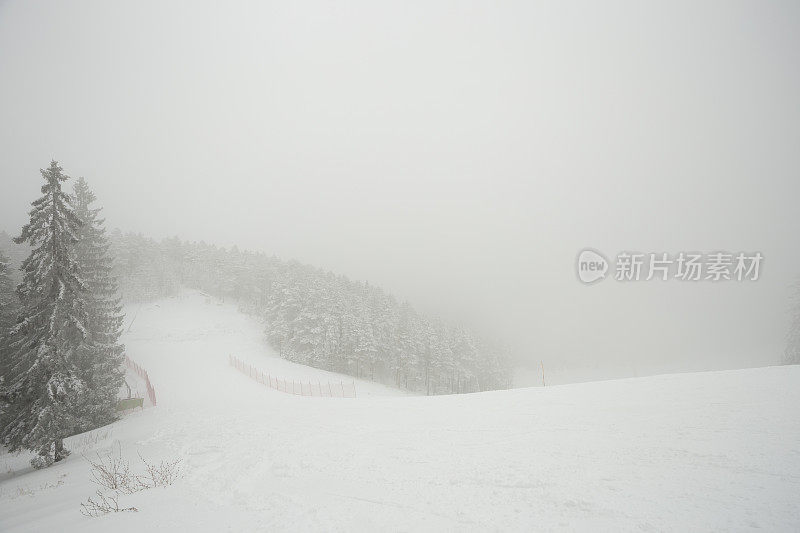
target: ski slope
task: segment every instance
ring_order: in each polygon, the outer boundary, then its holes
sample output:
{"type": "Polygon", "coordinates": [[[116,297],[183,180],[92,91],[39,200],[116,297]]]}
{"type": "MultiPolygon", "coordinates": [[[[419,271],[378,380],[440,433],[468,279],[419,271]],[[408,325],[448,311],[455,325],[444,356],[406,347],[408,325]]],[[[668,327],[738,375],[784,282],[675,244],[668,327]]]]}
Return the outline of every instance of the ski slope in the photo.
{"type": "Polygon", "coordinates": [[[132,412],[113,425],[67,440],[73,453],[66,461],[39,472],[27,468],[28,455],[0,455],[0,531],[377,531],[596,530],[677,531],[740,530],[800,531],[800,366],[674,375],[442,397],[409,396],[374,383],[356,381],[357,399],[299,397],[267,389],[228,366],[228,354],[237,355],[265,371],[291,379],[353,379],[282,361],[265,345],[258,321],[190,292],[184,297],[129,308],[124,337],[128,355],[147,369],[158,394],[158,407],[132,412]],[[120,503],[140,510],[88,519],[79,513],[79,505],[94,493],[85,456],[114,449],[133,460],[140,454],[149,460],[181,458],[183,475],[175,485],[121,496],[120,503]]]}

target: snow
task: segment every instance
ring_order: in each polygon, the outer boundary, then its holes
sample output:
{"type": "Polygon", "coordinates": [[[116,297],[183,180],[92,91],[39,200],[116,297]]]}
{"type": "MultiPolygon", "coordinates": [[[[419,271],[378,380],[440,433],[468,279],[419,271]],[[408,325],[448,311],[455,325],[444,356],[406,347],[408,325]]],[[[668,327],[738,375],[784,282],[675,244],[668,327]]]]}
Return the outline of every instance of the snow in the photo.
{"type": "Polygon", "coordinates": [[[267,389],[227,365],[231,353],[266,371],[292,379],[353,380],[279,359],[264,343],[261,324],[226,304],[221,306],[196,293],[128,309],[127,354],[149,372],[160,406],[130,412],[118,423],[66,440],[73,453],[67,460],[39,472],[26,467],[29,456],[0,455],[0,531],[288,530],[655,530],[735,530],[798,531],[800,520],[800,367],[793,366],[661,376],[440,397],[409,396],[377,384],[356,380],[357,399],[299,397],[267,389]],[[121,496],[120,503],[140,510],[90,519],[79,514],[79,505],[94,493],[85,456],[114,449],[135,462],[138,453],[149,460],[181,458],[183,475],[175,485],[121,496]]]}
{"type": "Polygon", "coordinates": [[[355,383],[358,396],[403,396],[407,393],[375,383],[290,362],[281,358],[266,343],[262,324],[254,318],[239,313],[233,305],[219,303],[199,293],[188,293],[179,298],[162,300],[157,303],[136,305],[126,310],[125,333],[122,337],[128,356],[148,371],[160,404],[172,406],[191,406],[208,401],[217,405],[220,401],[216,394],[232,394],[238,399],[242,382],[227,375],[227,381],[220,374],[231,374],[228,356],[233,355],[263,371],[287,380],[355,383]]]}

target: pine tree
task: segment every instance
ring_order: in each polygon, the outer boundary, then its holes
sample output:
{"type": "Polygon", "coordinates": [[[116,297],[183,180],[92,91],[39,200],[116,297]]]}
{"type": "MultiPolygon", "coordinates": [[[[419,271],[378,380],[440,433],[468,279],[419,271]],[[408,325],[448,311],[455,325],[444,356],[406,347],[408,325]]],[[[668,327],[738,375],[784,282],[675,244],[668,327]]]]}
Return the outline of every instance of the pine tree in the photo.
{"type": "Polygon", "coordinates": [[[0,250],[0,336],[4,336],[15,322],[18,304],[13,281],[10,276],[9,267],[9,258],[0,250]]]}
{"type": "Polygon", "coordinates": [[[123,318],[116,281],[113,275],[113,265],[102,219],[98,217],[101,210],[91,207],[96,198],[83,177],[79,178],[74,188],[73,202],[75,214],[82,224],[77,231],[77,241],[73,248],[73,254],[90,298],[87,328],[90,342],[83,347],[80,354],[82,361],[80,366],[89,389],[82,399],[80,417],[83,425],[81,429],[86,430],[109,423],[116,418],[114,406],[117,393],[122,385],[124,373],[121,369],[124,348],[119,342],[123,318]]]}
{"type": "Polygon", "coordinates": [[[376,364],[378,353],[378,349],[373,326],[368,316],[364,313],[359,318],[357,328],[358,334],[355,355],[358,362],[359,372],[363,370],[369,369],[369,378],[374,381],[375,377],[376,364]]]}
{"type": "Polygon", "coordinates": [[[87,342],[88,307],[87,292],[70,250],[77,241],[77,232],[81,224],[73,211],[71,200],[62,190],[61,184],[68,179],[54,160],[48,169],[40,171],[46,183],[41,187],[42,196],[33,202],[29,221],[15,240],[16,244],[29,243],[33,249],[22,265],[23,279],[17,290],[21,305],[19,321],[12,331],[9,347],[11,368],[6,372],[3,388],[3,419],[8,421],[0,430],[0,439],[11,451],[26,448],[39,454],[32,462],[35,467],[46,466],[67,456],[69,452],[64,448],[63,440],[80,429],[79,410],[80,398],[88,388],[81,371],[79,354],[87,342]]]}
{"type": "MultiPolygon", "coordinates": [[[[14,283],[9,274],[9,259],[0,251],[0,391],[3,390],[3,383],[4,377],[8,374],[10,367],[9,349],[8,344],[10,338],[9,334],[16,320],[18,309],[18,300],[15,293],[14,283]]],[[[2,409],[0,406],[0,427],[4,427],[6,423],[2,418],[2,409]]]]}
{"type": "Polygon", "coordinates": [[[463,326],[459,326],[454,329],[451,343],[451,347],[453,354],[455,363],[453,379],[454,383],[453,392],[461,393],[466,392],[471,392],[474,384],[474,370],[477,357],[477,350],[473,336],[463,326]]]}
{"type": "Polygon", "coordinates": [[[784,355],[783,364],[800,364],[800,279],[795,286],[793,298],[794,302],[794,306],[792,310],[790,329],[787,335],[787,343],[784,355]]]}

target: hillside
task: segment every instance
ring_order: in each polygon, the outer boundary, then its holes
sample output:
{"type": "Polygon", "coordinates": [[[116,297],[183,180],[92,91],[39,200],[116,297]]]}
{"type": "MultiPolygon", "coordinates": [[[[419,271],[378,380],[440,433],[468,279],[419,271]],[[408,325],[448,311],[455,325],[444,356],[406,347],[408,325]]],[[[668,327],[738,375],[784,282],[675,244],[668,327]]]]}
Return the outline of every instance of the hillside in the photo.
{"type": "Polygon", "coordinates": [[[194,294],[128,308],[124,340],[128,355],[147,369],[158,394],[158,407],[132,412],[113,425],[67,440],[73,454],[62,463],[41,471],[30,470],[27,456],[0,455],[0,531],[284,530],[646,530],[736,530],[797,531],[800,521],[800,368],[796,366],[676,375],[437,397],[407,396],[389,387],[356,380],[356,399],[298,397],[265,388],[227,365],[231,353],[272,374],[303,380],[346,380],[350,378],[287,362],[268,350],[259,324],[228,306],[194,294]],[[121,496],[120,502],[139,510],[91,518],[79,514],[79,505],[94,493],[85,456],[119,450],[134,462],[138,454],[152,461],[180,459],[183,475],[174,485],[121,496]]]}

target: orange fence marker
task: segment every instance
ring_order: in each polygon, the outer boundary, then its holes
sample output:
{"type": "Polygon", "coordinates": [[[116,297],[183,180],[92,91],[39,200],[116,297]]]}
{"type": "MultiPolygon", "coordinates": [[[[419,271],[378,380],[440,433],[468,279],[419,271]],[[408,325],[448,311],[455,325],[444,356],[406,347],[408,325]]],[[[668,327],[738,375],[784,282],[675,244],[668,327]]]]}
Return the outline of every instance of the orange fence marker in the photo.
{"type": "Polygon", "coordinates": [[[144,380],[148,397],[153,406],[157,405],[155,390],[150,381],[148,373],[136,363],[126,356],[125,357],[124,362],[127,368],[133,370],[138,376],[144,380]]]}
{"type": "MultiPolygon", "coordinates": [[[[318,379],[317,389],[314,388],[313,383],[309,380],[307,384],[303,384],[302,380],[298,381],[292,380],[292,387],[289,391],[288,384],[288,380],[275,377],[273,382],[273,378],[270,373],[266,374],[257,369],[253,366],[245,363],[234,356],[229,355],[229,365],[233,367],[258,383],[278,391],[293,395],[306,396],[334,397],[330,380],[327,384],[327,390],[326,392],[318,379]]],[[[351,386],[346,389],[340,379],[341,398],[356,398],[356,392],[355,383],[353,379],[351,386]],[[346,390],[352,387],[352,391],[346,390]]],[[[155,406],[155,393],[153,389],[151,400],[155,406]]],[[[148,385],[148,391],[150,390],[149,379],[146,378],[148,385]]],[[[146,375],[146,372],[142,371],[146,375]]]]}

